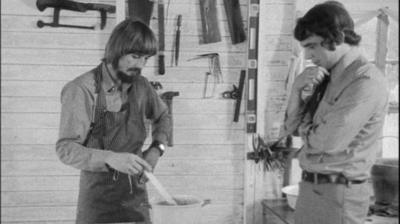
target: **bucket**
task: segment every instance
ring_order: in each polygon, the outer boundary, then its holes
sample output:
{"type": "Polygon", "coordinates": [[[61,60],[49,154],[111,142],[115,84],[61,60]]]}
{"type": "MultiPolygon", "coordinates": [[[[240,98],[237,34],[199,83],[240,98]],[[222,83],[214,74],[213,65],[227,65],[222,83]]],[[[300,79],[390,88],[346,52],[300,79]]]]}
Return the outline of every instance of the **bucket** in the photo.
{"type": "Polygon", "coordinates": [[[164,224],[168,223],[175,224],[199,224],[201,215],[201,208],[206,205],[210,203],[210,200],[203,200],[197,197],[189,195],[177,195],[173,197],[178,205],[172,205],[168,204],[165,200],[156,200],[151,203],[153,224],[164,224]]]}
{"type": "Polygon", "coordinates": [[[399,168],[398,159],[393,159],[383,158],[378,160],[373,166],[371,172],[375,201],[376,204],[385,205],[398,205],[398,189],[399,185],[398,168],[399,168]]]}

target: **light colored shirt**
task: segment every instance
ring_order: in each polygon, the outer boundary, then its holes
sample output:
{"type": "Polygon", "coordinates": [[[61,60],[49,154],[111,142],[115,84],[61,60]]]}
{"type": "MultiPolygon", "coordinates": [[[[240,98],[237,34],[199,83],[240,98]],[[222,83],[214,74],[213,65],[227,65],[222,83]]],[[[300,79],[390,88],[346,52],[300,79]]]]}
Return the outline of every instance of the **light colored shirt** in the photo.
{"type": "Polygon", "coordinates": [[[385,77],[374,65],[370,63],[358,52],[357,48],[353,48],[345,54],[331,71],[329,84],[313,118],[308,113],[304,113],[304,103],[296,111],[286,116],[285,125],[286,130],[296,130],[301,137],[304,143],[299,154],[299,160],[301,168],[307,171],[327,174],[332,173],[342,173],[350,179],[364,180],[370,176],[370,169],[375,161],[380,148],[378,139],[381,138],[384,119],[387,112],[389,91],[385,77]]]}
{"type": "MultiPolygon", "coordinates": [[[[56,144],[56,152],[61,161],[66,164],[82,170],[101,172],[108,172],[105,162],[105,158],[112,152],[107,150],[91,148],[83,146],[89,132],[91,122],[94,121],[94,113],[96,105],[95,98],[99,95],[95,93],[95,85],[94,72],[90,71],[80,76],[66,84],[63,89],[61,95],[61,103],[62,105],[59,134],[59,138],[56,144]]],[[[120,111],[121,107],[128,99],[128,92],[129,88],[135,88],[136,85],[145,85],[146,92],[138,91],[138,98],[153,101],[147,105],[153,105],[151,119],[156,120],[153,124],[154,125],[152,138],[166,144],[169,129],[170,131],[170,123],[167,106],[161,100],[144,77],[140,77],[138,84],[118,86],[113,80],[108,72],[104,63],[101,66],[103,76],[101,86],[105,93],[106,103],[106,107],[108,111],[116,112],[120,111]]],[[[139,114],[131,116],[138,116],[138,119],[144,119],[145,115],[139,114]]]]}

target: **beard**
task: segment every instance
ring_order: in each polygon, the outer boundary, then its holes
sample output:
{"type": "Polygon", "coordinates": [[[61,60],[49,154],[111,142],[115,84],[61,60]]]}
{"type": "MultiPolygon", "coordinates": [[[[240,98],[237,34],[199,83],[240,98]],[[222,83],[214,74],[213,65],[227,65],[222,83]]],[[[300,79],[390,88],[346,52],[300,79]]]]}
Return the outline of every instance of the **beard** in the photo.
{"type": "Polygon", "coordinates": [[[131,68],[127,70],[132,74],[130,75],[122,71],[118,70],[117,72],[117,76],[121,81],[123,83],[132,83],[137,76],[141,75],[141,69],[139,68],[131,68]]]}

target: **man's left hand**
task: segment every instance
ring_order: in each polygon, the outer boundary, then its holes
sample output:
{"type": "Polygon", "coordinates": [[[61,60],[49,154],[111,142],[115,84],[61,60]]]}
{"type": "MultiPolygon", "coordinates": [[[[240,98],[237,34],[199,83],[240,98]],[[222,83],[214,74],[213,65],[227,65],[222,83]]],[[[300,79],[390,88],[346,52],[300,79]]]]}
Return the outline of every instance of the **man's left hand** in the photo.
{"type": "MultiPolygon", "coordinates": [[[[144,160],[150,164],[152,167],[154,172],[154,169],[157,164],[158,160],[160,156],[160,152],[156,147],[152,147],[144,152],[143,155],[144,160]]],[[[146,176],[142,173],[139,178],[139,183],[142,184],[146,183],[148,180],[146,176]]]]}

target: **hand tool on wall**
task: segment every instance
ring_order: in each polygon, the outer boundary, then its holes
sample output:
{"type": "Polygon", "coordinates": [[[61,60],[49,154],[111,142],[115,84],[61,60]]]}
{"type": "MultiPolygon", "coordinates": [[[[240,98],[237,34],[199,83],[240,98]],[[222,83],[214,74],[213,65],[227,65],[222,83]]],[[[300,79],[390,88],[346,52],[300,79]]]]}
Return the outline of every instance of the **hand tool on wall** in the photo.
{"type": "Polygon", "coordinates": [[[169,92],[164,92],[162,95],[161,93],[161,97],[167,105],[168,107],[168,112],[171,118],[171,127],[167,145],[169,146],[173,146],[173,109],[173,97],[178,96],[179,96],[179,92],[171,91],[167,91],[169,92]]]}
{"type": "Polygon", "coordinates": [[[239,0],[224,0],[224,7],[226,12],[228,24],[229,29],[233,45],[234,44],[240,43],[244,41],[245,41],[246,37],[245,32],[243,26],[242,17],[240,9],[240,5],[239,0]]]}
{"type": "Polygon", "coordinates": [[[241,103],[244,86],[245,79],[246,73],[246,71],[245,70],[241,70],[240,78],[239,79],[239,83],[238,94],[236,100],[234,116],[233,122],[238,122],[239,118],[241,103]]]}
{"type": "Polygon", "coordinates": [[[181,25],[182,15],[178,15],[177,22],[177,27],[175,39],[175,66],[178,66],[179,53],[180,43],[180,33],[181,25]]]}
{"type": "Polygon", "coordinates": [[[233,120],[234,122],[238,122],[239,117],[242,94],[244,86],[245,78],[245,70],[242,70],[240,75],[239,82],[239,87],[238,87],[235,85],[233,85],[233,90],[231,91],[225,91],[223,94],[223,98],[228,98],[237,100],[236,101],[234,114],[234,118],[233,120]]]}
{"type": "Polygon", "coordinates": [[[164,5],[163,0],[158,0],[158,27],[159,41],[158,62],[158,73],[161,75],[165,74],[165,58],[164,54],[165,48],[165,40],[164,19],[165,21],[164,14],[164,5]]]}
{"type": "Polygon", "coordinates": [[[209,70],[205,75],[205,85],[203,91],[203,98],[210,98],[214,96],[215,94],[216,85],[223,82],[222,74],[220,66],[219,58],[219,54],[217,53],[209,53],[207,54],[203,54],[196,57],[188,60],[189,61],[205,58],[209,59],[208,60],[209,70]],[[211,94],[207,94],[208,92],[208,80],[210,75],[213,79],[213,86],[211,92],[211,94]]]}
{"type": "Polygon", "coordinates": [[[100,11],[101,21],[100,28],[102,29],[106,26],[107,13],[115,13],[116,9],[114,5],[91,3],[84,3],[67,0],[37,0],[36,5],[39,11],[44,11],[47,7],[54,8],[53,22],[49,23],[46,23],[41,20],[37,21],[37,25],[40,29],[45,26],[56,27],[81,28],[82,29],[95,29],[95,26],[85,26],[65,24],[59,24],[59,18],[61,9],[81,12],[85,12],[90,10],[95,11],[100,11]]]}
{"type": "Polygon", "coordinates": [[[247,71],[248,94],[246,116],[247,114],[247,133],[256,133],[257,123],[257,86],[258,64],[258,48],[259,16],[259,0],[250,0],[249,11],[249,18],[248,16],[249,24],[249,30],[248,34],[249,38],[248,53],[248,66],[247,71]]]}
{"type": "Polygon", "coordinates": [[[159,90],[164,88],[163,87],[161,83],[157,81],[150,81],[150,83],[155,90],[159,90]]]}
{"type": "Polygon", "coordinates": [[[226,99],[237,99],[239,92],[238,94],[239,90],[238,87],[235,85],[233,85],[233,90],[229,91],[226,91],[222,93],[222,97],[226,99]]]}
{"type": "Polygon", "coordinates": [[[216,0],[199,0],[200,4],[200,10],[202,26],[202,30],[203,42],[206,43],[213,43],[221,41],[221,38],[218,24],[217,13],[216,4],[216,0]]]}
{"type": "Polygon", "coordinates": [[[148,25],[149,25],[151,17],[153,10],[154,0],[128,0],[128,17],[137,20],[139,20],[148,25]]]}

